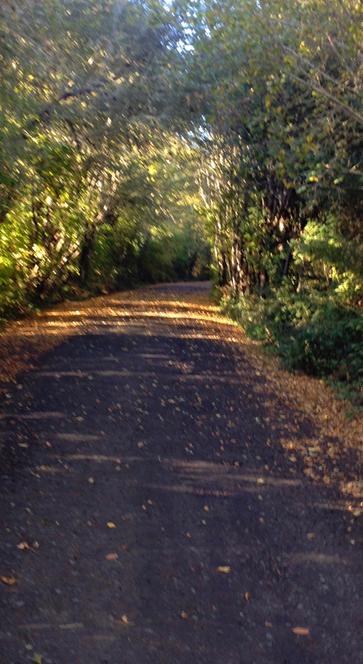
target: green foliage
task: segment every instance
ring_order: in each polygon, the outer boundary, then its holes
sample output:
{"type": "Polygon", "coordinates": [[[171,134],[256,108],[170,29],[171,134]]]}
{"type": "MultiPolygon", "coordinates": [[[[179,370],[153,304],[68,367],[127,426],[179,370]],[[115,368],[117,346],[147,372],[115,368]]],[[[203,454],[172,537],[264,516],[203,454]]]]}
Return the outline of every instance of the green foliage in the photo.
{"type": "MultiPolygon", "coordinates": [[[[202,239],[204,235],[195,203],[198,198],[194,175],[195,149],[175,131],[174,98],[171,87],[183,60],[176,47],[179,35],[172,13],[159,3],[80,0],[70,3],[48,0],[35,6],[33,0],[20,3],[3,3],[0,9],[0,65],[4,76],[0,96],[0,314],[24,308],[30,303],[62,297],[78,287],[99,290],[122,287],[146,279],[151,280],[190,276],[188,259],[177,259],[174,245],[179,246],[184,226],[198,228],[202,239]]],[[[204,261],[206,240],[192,250],[204,261]]]]}
{"type": "Polygon", "coordinates": [[[20,3],[3,2],[0,8],[0,64],[3,78],[0,93],[0,314],[84,288],[101,291],[145,281],[208,277],[211,255],[216,283],[229,288],[238,314],[253,334],[272,343],[290,366],[347,382],[360,380],[360,312],[363,299],[362,167],[361,130],[363,124],[360,8],[355,0],[240,0],[177,0],[168,4],[161,0],[45,1],[24,0],[20,3]]]}
{"type": "Polygon", "coordinates": [[[303,371],[311,375],[331,379],[340,392],[349,396],[357,406],[363,407],[363,315],[359,310],[337,302],[334,298],[317,293],[307,292],[300,294],[279,291],[275,295],[265,299],[256,296],[225,300],[224,306],[234,319],[241,323],[246,331],[251,337],[263,341],[281,357],[285,366],[289,369],[303,371]]]}
{"type": "Polygon", "coordinates": [[[352,384],[359,393],[362,377],[362,337],[363,267],[362,202],[363,176],[361,146],[362,114],[362,71],[360,57],[362,35],[359,4],[348,0],[288,0],[268,0],[260,4],[254,0],[190,3],[186,0],[182,5],[185,22],[193,27],[189,38],[194,47],[188,80],[194,91],[194,111],[200,124],[199,140],[202,147],[200,179],[209,231],[213,247],[214,271],[218,285],[228,288],[228,308],[252,336],[267,342],[278,351],[289,368],[303,370],[318,376],[330,376],[340,384],[352,384]]]}
{"type": "Polygon", "coordinates": [[[311,222],[307,225],[301,237],[300,241],[296,243],[294,253],[295,257],[296,271],[299,275],[300,284],[304,283],[305,287],[313,287],[322,291],[330,291],[339,302],[346,302],[359,305],[363,296],[363,245],[358,235],[353,242],[349,237],[344,236],[342,227],[334,216],[330,215],[323,223],[311,222]]]}
{"type": "Polygon", "coordinates": [[[270,0],[261,4],[251,0],[236,3],[232,0],[220,3],[216,0],[209,3],[185,3],[185,18],[193,24],[194,57],[190,72],[190,83],[199,95],[199,120],[202,125],[200,140],[203,146],[203,177],[204,199],[214,219],[214,252],[221,283],[229,283],[235,292],[262,291],[267,284],[275,288],[287,277],[297,281],[294,271],[294,248],[308,222],[316,220],[323,226],[334,215],[343,237],[362,239],[362,192],[361,129],[363,122],[361,99],[362,72],[359,53],[362,35],[358,4],[347,0],[296,1],[270,0]],[[321,30],[311,29],[316,25],[322,26],[321,30]]]}

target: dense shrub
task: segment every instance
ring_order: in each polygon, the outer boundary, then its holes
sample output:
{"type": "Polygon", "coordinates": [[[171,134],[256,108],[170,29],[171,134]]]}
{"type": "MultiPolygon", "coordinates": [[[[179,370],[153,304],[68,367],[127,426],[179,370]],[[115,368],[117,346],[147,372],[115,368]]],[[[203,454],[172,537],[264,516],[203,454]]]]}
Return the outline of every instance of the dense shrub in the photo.
{"type": "Polygon", "coordinates": [[[251,337],[263,341],[277,352],[286,367],[292,370],[300,370],[312,375],[331,379],[342,392],[349,395],[357,405],[363,405],[363,315],[360,310],[338,302],[332,298],[316,293],[297,294],[280,291],[277,295],[265,299],[256,297],[224,298],[224,306],[234,319],[241,323],[246,331],[251,337]]]}

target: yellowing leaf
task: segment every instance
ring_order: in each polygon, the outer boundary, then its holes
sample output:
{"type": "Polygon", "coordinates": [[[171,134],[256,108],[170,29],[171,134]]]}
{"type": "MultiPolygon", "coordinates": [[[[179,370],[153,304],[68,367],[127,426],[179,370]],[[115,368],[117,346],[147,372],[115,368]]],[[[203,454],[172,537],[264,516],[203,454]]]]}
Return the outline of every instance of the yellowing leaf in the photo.
{"type": "Polygon", "coordinates": [[[115,552],[113,552],[106,555],[106,560],[110,561],[114,561],[118,559],[118,554],[115,552]]]}
{"type": "Polygon", "coordinates": [[[297,626],[292,628],[292,632],[297,635],[300,635],[305,636],[309,635],[310,631],[308,628],[299,626],[297,626]]]}
{"type": "Polygon", "coordinates": [[[107,527],[111,529],[115,528],[117,527],[115,523],[111,521],[108,521],[107,523],[107,527]]]}
{"type": "Polygon", "coordinates": [[[18,581],[14,578],[16,577],[8,576],[0,576],[0,582],[1,582],[6,585],[11,586],[15,585],[17,582],[18,581]]]}
{"type": "Polygon", "coordinates": [[[231,567],[229,566],[218,566],[216,570],[217,572],[225,574],[229,574],[231,571],[231,567]]]}

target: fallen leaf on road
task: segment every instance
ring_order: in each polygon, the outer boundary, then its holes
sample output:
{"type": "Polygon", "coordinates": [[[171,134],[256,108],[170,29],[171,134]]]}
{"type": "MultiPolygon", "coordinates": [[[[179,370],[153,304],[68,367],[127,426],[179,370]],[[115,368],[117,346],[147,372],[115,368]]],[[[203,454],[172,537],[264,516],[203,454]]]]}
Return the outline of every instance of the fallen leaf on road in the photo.
{"type": "Polygon", "coordinates": [[[182,619],[186,619],[188,618],[188,614],[184,611],[181,611],[180,616],[182,619]]]}
{"type": "Polygon", "coordinates": [[[21,541],[17,546],[18,549],[25,551],[35,551],[39,549],[39,544],[37,541],[33,541],[30,545],[28,542],[24,541],[21,541]]]}
{"type": "Polygon", "coordinates": [[[310,631],[308,628],[299,626],[297,626],[292,628],[292,632],[297,635],[300,635],[305,636],[309,635],[310,631]]]}
{"type": "Polygon", "coordinates": [[[116,553],[110,553],[106,555],[106,560],[110,561],[114,561],[118,559],[118,554],[116,553]]]}
{"type": "Polygon", "coordinates": [[[108,522],[107,523],[107,527],[111,529],[114,528],[116,528],[117,527],[115,523],[111,521],[110,521],[108,522]]]}
{"type": "Polygon", "coordinates": [[[217,572],[225,574],[229,574],[231,571],[231,567],[229,566],[218,566],[216,570],[217,572]]]}
{"type": "Polygon", "coordinates": [[[33,657],[33,664],[42,664],[43,660],[43,659],[42,655],[35,653],[33,657]]]}
{"type": "Polygon", "coordinates": [[[10,586],[16,585],[17,581],[15,578],[16,577],[6,576],[0,576],[0,581],[4,584],[10,586]]]}
{"type": "Polygon", "coordinates": [[[244,597],[246,601],[249,601],[251,598],[251,593],[248,591],[244,593],[244,597]]]}

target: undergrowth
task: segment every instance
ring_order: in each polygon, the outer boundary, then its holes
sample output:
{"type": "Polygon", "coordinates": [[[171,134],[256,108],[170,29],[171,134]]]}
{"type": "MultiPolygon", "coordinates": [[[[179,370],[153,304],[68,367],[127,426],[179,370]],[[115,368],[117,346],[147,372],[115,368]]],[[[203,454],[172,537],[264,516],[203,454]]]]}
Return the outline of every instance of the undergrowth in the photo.
{"type": "Polygon", "coordinates": [[[363,315],[361,311],[321,294],[298,294],[279,291],[278,298],[275,294],[265,299],[257,296],[246,296],[234,298],[225,294],[222,299],[223,309],[235,320],[241,324],[248,336],[264,343],[266,347],[272,349],[282,360],[284,367],[292,371],[301,371],[313,376],[322,377],[334,387],[340,397],[349,400],[355,409],[363,410],[363,315]]]}

